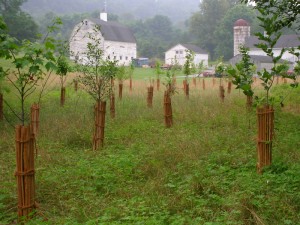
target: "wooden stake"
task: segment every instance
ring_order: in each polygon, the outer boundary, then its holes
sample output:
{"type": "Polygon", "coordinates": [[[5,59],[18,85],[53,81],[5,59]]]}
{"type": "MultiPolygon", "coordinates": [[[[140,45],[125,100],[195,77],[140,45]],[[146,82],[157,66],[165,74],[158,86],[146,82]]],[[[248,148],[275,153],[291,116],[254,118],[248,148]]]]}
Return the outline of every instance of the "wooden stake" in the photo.
{"type": "Polygon", "coordinates": [[[193,82],[195,88],[196,86],[196,79],[197,78],[193,77],[193,82]]]}
{"type": "Polygon", "coordinates": [[[202,81],[202,87],[204,91],[206,88],[205,81],[204,77],[202,81]]]}

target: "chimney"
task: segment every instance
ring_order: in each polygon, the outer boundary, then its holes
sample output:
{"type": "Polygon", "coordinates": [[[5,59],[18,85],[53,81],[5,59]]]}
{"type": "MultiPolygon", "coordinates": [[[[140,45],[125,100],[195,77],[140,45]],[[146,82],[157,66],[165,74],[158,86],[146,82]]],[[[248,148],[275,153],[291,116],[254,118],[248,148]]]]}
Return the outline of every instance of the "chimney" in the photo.
{"type": "Polygon", "coordinates": [[[107,22],[107,15],[106,11],[104,11],[100,13],[100,19],[106,22],[107,22]]]}

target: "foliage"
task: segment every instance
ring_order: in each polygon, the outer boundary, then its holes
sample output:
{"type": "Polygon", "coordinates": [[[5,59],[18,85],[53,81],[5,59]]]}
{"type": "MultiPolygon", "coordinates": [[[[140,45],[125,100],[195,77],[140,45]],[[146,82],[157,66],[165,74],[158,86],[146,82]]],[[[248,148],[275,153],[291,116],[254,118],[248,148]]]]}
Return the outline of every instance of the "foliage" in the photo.
{"type": "Polygon", "coordinates": [[[168,91],[170,95],[170,96],[175,94],[176,90],[176,86],[174,82],[175,73],[170,71],[171,70],[167,70],[165,80],[163,83],[166,89],[166,91],[168,91]]]}
{"type": "MultiPolygon", "coordinates": [[[[300,201],[300,159],[299,144],[300,118],[298,109],[300,92],[298,86],[297,91],[298,98],[290,97],[289,102],[296,105],[294,114],[276,109],[276,138],[274,142],[274,165],[266,169],[263,175],[256,174],[255,114],[250,114],[251,128],[248,120],[243,119],[247,114],[244,108],[244,97],[233,90],[225,104],[220,104],[215,89],[202,92],[191,90],[189,103],[183,95],[176,95],[172,100],[176,122],[173,129],[166,129],[162,123],[162,93],[155,92],[152,111],[146,108],[145,103],[144,86],[135,90],[126,101],[116,101],[116,107],[120,112],[113,122],[108,122],[106,128],[106,145],[101,152],[91,151],[90,134],[94,116],[90,109],[94,101],[85,92],[69,90],[69,100],[62,109],[57,102],[58,89],[48,93],[40,120],[42,124],[39,135],[38,144],[40,150],[36,162],[36,172],[37,200],[40,206],[38,216],[26,224],[150,224],[189,224],[193,225],[204,224],[298,224],[300,215],[299,211],[300,201]]],[[[12,130],[5,120],[0,126],[0,224],[13,224],[17,217],[16,181],[13,175],[15,170],[15,153],[12,149],[11,144],[14,138],[12,130]]],[[[140,73],[147,70],[137,69],[133,77],[139,77],[140,73]]],[[[11,94],[9,102],[14,102],[17,98],[11,94]]],[[[288,85],[279,85],[275,88],[289,88],[288,85]]],[[[129,88],[124,90],[129,95],[129,88]]]]}
{"type": "Polygon", "coordinates": [[[164,52],[172,46],[178,43],[181,38],[181,31],[175,29],[170,19],[167,16],[157,15],[155,17],[147,19],[148,20],[142,21],[140,20],[134,21],[128,25],[133,32],[137,40],[137,44],[139,47],[138,51],[140,56],[151,58],[164,58],[164,52]]]}
{"type": "Polygon", "coordinates": [[[61,87],[64,87],[65,82],[67,77],[66,77],[68,72],[72,69],[71,68],[69,64],[68,59],[63,55],[61,55],[57,60],[57,68],[56,73],[59,75],[61,83],[61,87]]]}
{"type": "MultiPolygon", "coordinates": [[[[257,47],[264,51],[266,55],[272,58],[273,66],[270,72],[264,68],[262,71],[258,71],[258,75],[267,94],[259,101],[266,104],[270,104],[270,91],[272,87],[274,82],[275,76],[282,75],[286,73],[288,68],[285,64],[281,64],[280,61],[283,55],[287,51],[286,47],[282,49],[279,55],[275,55],[274,50],[276,44],[282,34],[282,29],[287,26],[291,26],[292,21],[285,21],[285,15],[281,15],[282,11],[273,11],[276,3],[281,3],[285,6],[290,5],[287,3],[283,3],[283,1],[279,1],[274,0],[267,3],[263,1],[256,5],[256,9],[258,10],[260,14],[258,18],[260,22],[260,26],[264,29],[265,33],[256,33],[256,35],[260,41],[256,46],[257,47]]],[[[293,86],[297,86],[296,76],[292,74],[288,77],[294,81],[293,86]]]]}
{"type": "Polygon", "coordinates": [[[24,117],[26,116],[25,109],[25,101],[35,90],[39,81],[42,79],[45,74],[44,70],[50,71],[56,67],[55,62],[56,62],[54,54],[55,48],[55,44],[53,38],[46,37],[43,43],[36,42],[32,42],[28,40],[23,40],[21,45],[19,45],[18,41],[14,38],[7,34],[2,29],[2,39],[0,45],[0,57],[7,60],[11,60],[14,67],[14,69],[10,69],[5,73],[7,74],[6,78],[12,85],[15,89],[16,93],[19,97],[20,109],[21,112],[17,111],[14,111],[15,117],[16,115],[23,125],[27,118],[24,117]]]}
{"type": "MultiPolygon", "coordinates": [[[[222,19],[228,10],[233,7],[236,3],[236,1],[226,0],[202,0],[199,5],[200,9],[195,13],[194,13],[190,19],[189,26],[190,33],[194,35],[196,40],[196,44],[205,49],[210,53],[210,55],[213,59],[216,58],[214,54],[216,46],[216,38],[214,34],[218,26],[219,23],[222,19]]],[[[229,29],[232,31],[232,28],[229,29]]]]}
{"type": "Polygon", "coordinates": [[[198,74],[201,74],[205,69],[204,61],[202,60],[198,65],[198,69],[197,67],[198,71],[198,74]]]}
{"type": "Polygon", "coordinates": [[[223,62],[223,57],[220,57],[218,60],[218,62],[216,66],[215,73],[216,71],[217,76],[224,77],[228,75],[227,71],[228,65],[223,62]]]}
{"type": "Polygon", "coordinates": [[[16,38],[20,41],[27,39],[32,41],[36,39],[36,38],[38,27],[31,17],[28,13],[22,11],[21,6],[27,1],[25,0],[0,0],[0,14],[3,18],[8,27],[8,32],[11,36],[16,38]]]}
{"type": "Polygon", "coordinates": [[[119,83],[123,83],[125,79],[126,80],[128,78],[126,68],[124,65],[120,65],[122,66],[119,66],[117,71],[116,76],[119,81],[119,83]]]}
{"type": "Polygon", "coordinates": [[[77,66],[77,70],[83,74],[79,78],[79,82],[83,83],[83,88],[89,93],[92,98],[98,102],[107,100],[111,94],[111,79],[115,77],[118,72],[117,61],[108,61],[110,60],[103,61],[102,57],[103,55],[103,51],[101,48],[101,38],[99,35],[100,31],[100,27],[95,26],[92,33],[88,34],[89,41],[87,45],[87,52],[83,53],[83,56],[76,62],[77,66]]]}
{"type": "Polygon", "coordinates": [[[242,60],[235,65],[236,66],[228,67],[227,70],[228,74],[234,79],[232,80],[233,84],[235,84],[237,89],[241,89],[246,96],[253,96],[254,93],[252,89],[253,77],[253,75],[255,71],[255,65],[251,62],[251,58],[248,54],[249,49],[241,45],[239,50],[242,56],[242,60]]]}
{"type": "Polygon", "coordinates": [[[163,74],[163,72],[161,68],[161,64],[159,60],[156,60],[155,63],[155,70],[157,79],[159,79],[161,74],[163,74]]]}
{"type": "Polygon", "coordinates": [[[215,39],[215,43],[214,52],[215,56],[224,56],[224,60],[228,60],[233,57],[233,26],[235,21],[239,19],[243,19],[247,21],[251,24],[251,32],[258,32],[258,21],[256,18],[256,12],[250,7],[243,4],[237,4],[226,12],[224,16],[218,23],[213,35],[215,39]]]}
{"type": "Polygon", "coordinates": [[[194,52],[193,52],[190,50],[186,50],[186,54],[185,58],[186,58],[183,68],[183,71],[186,76],[186,80],[188,77],[188,76],[192,74],[192,66],[194,59],[194,52]]]}
{"type": "MultiPolygon", "coordinates": [[[[255,8],[259,10],[262,14],[264,16],[272,18],[272,23],[274,27],[274,30],[278,31],[283,29],[287,27],[292,27],[292,25],[298,22],[299,22],[300,17],[299,16],[300,9],[300,5],[298,0],[291,0],[287,1],[283,0],[273,0],[269,1],[265,0],[251,0],[251,1],[256,3],[256,4],[255,8]]],[[[241,2],[248,3],[250,2],[249,0],[241,0],[241,2]]],[[[299,26],[294,27],[298,30],[300,29],[299,26]]]]}

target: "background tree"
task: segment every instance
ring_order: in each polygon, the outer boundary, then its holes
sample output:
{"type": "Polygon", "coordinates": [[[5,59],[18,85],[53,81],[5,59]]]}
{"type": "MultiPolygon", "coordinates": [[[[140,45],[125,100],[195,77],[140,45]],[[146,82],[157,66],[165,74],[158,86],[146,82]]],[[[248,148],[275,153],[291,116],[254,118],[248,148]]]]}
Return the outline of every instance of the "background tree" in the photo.
{"type": "MultiPolygon", "coordinates": [[[[270,0],[272,1],[266,0],[241,0],[241,2],[246,3],[254,2],[256,4],[255,8],[259,10],[260,12],[264,12],[265,15],[276,15],[276,19],[274,21],[275,28],[276,30],[280,30],[287,27],[289,28],[293,26],[295,23],[299,23],[300,17],[300,4],[299,0],[288,0],[290,1],[282,0],[270,0]]],[[[296,31],[300,29],[299,25],[298,27],[295,27],[296,31]]]]}
{"type": "Polygon", "coordinates": [[[210,55],[214,59],[214,51],[216,44],[216,40],[214,36],[214,33],[219,23],[222,19],[228,10],[236,4],[236,1],[224,0],[202,0],[199,6],[200,8],[199,12],[194,13],[190,19],[189,27],[191,35],[192,33],[196,39],[196,44],[205,49],[209,51],[210,55]]]}
{"type": "Polygon", "coordinates": [[[0,14],[3,18],[4,22],[7,24],[8,28],[8,32],[11,36],[16,38],[19,40],[27,39],[32,41],[32,40],[36,39],[36,36],[38,31],[38,27],[37,25],[29,14],[23,11],[22,12],[21,5],[27,0],[0,0],[0,14]]]}
{"type": "Polygon", "coordinates": [[[233,57],[233,26],[235,21],[239,19],[243,19],[250,23],[251,25],[251,32],[254,33],[258,31],[259,30],[258,26],[258,22],[256,18],[256,14],[254,10],[251,9],[253,8],[243,4],[237,4],[232,8],[228,10],[224,16],[220,21],[217,26],[214,32],[214,35],[216,43],[214,50],[214,55],[217,56],[224,56],[224,60],[228,60],[233,57]]]}

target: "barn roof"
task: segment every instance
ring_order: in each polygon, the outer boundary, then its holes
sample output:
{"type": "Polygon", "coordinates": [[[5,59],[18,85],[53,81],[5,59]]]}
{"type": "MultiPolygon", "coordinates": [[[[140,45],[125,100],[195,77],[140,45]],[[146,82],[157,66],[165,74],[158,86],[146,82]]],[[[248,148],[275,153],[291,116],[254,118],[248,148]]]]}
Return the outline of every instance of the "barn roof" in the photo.
{"type": "Polygon", "coordinates": [[[132,31],[127,27],[119,23],[112,21],[106,21],[108,22],[98,19],[91,19],[89,20],[98,25],[100,25],[100,30],[105,40],[120,42],[136,43],[136,39],[134,36],[132,31]]]}
{"type": "MultiPolygon", "coordinates": [[[[291,35],[282,35],[279,39],[274,47],[275,48],[287,48],[296,47],[300,46],[300,39],[299,41],[300,35],[294,34],[291,35]]],[[[245,45],[246,47],[251,48],[257,48],[255,45],[262,42],[255,36],[248,36],[250,37],[246,38],[245,45]]]]}
{"type": "Polygon", "coordinates": [[[194,51],[192,52],[203,54],[207,54],[207,52],[199,47],[195,45],[191,44],[180,44],[189,50],[194,51]]]}
{"type": "MultiPolygon", "coordinates": [[[[256,55],[249,55],[251,59],[253,62],[268,63],[273,63],[272,58],[270,56],[256,55]]],[[[233,61],[235,59],[242,60],[242,56],[243,55],[239,54],[235,56],[229,61],[233,61]]],[[[291,62],[284,60],[280,59],[279,62],[282,63],[287,62],[285,63],[291,64],[291,62]]]]}

